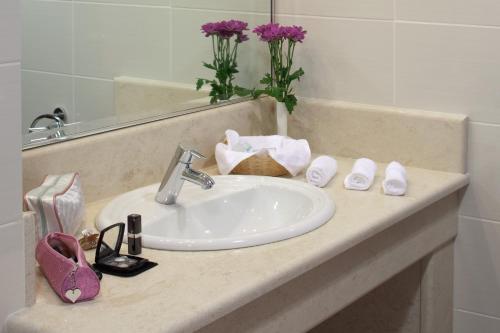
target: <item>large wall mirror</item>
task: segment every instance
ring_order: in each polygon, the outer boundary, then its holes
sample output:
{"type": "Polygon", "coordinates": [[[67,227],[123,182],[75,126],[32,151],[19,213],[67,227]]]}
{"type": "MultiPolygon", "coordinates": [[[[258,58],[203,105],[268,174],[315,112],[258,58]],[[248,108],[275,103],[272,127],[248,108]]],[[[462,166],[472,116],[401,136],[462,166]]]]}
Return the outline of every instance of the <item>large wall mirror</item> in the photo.
{"type": "Polygon", "coordinates": [[[212,36],[206,37],[200,28],[204,23],[234,20],[248,22],[248,40],[239,41],[237,51],[238,73],[234,74],[234,85],[249,88],[256,86],[268,67],[267,48],[250,32],[254,27],[270,21],[272,16],[272,0],[105,0],[97,1],[78,0],[22,0],[23,31],[22,46],[22,129],[25,149],[91,134],[202,110],[218,105],[243,100],[236,95],[214,97],[210,85],[206,84],[197,91],[198,78],[213,79],[216,72],[210,68],[214,58],[212,36]]]}

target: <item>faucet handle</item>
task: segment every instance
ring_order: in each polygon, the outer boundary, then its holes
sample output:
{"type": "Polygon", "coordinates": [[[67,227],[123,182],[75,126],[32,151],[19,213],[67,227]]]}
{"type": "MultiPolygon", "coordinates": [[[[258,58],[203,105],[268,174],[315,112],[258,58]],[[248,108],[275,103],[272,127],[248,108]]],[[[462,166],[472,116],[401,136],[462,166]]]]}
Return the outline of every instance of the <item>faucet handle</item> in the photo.
{"type": "Polygon", "coordinates": [[[200,159],[207,159],[204,155],[199,152],[195,150],[188,150],[188,152],[190,152],[192,156],[197,158],[200,159]]]}
{"type": "Polygon", "coordinates": [[[204,155],[197,151],[193,149],[184,149],[180,144],[177,151],[177,152],[180,156],[179,157],[179,161],[183,163],[190,164],[192,161],[193,157],[200,159],[207,159],[204,155]]]}

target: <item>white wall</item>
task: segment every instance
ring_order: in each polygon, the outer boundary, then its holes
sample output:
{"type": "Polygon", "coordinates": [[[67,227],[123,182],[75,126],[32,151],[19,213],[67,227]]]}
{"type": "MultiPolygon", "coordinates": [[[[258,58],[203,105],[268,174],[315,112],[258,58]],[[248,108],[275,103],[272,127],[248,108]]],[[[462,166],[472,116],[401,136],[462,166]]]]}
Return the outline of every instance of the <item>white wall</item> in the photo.
{"type": "Polygon", "coordinates": [[[466,114],[471,118],[469,146],[469,168],[471,175],[471,183],[463,203],[456,251],[455,308],[455,333],[469,333],[475,331],[483,333],[500,332],[500,0],[359,0],[277,0],[278,21],[302,25],[310,32],[295,63],[304,67],[306,75],[299,88],[299,94],[305,96],[389,105],[466,114]]]}
{"type": "Polygon", "coordinates": [[[21,221],[21,135],[19,130],[21,121],[20,94],[20,21],[19,0],[1,0],[0,5],[0,123],[3,127],[0,131],[0,265],[0,330],[7,315],[24,305],[24,254],[23,225],[21,221]]]}
{"type": "MultiPolygon", "coordinates": [[[[113,116],[113,77],[124,76],[187,83],[195,87],[195,79],[200,76],[214,76],[207,70],[203,70],[201,60],[210,61],[211,50],[210,41],[201,35],[200,26],[206,22],[232,18],[246,20],[252,27],[269,20],[270,0],[109,0],[97,1],[21,0],[23,17],[23,55],[22,59],[23,95],[23,129],[27,129],[31,121],[38,115],[51,112],[56,106],[64,106],[68,113],[70,122],[86,121],[113,116]]],[[[255,84],[264,73],[267,63],[261,60],[266,50],[264,46],[254,40],[242,44],[240,53],[241,77],[252,77],[255,84]]]]}

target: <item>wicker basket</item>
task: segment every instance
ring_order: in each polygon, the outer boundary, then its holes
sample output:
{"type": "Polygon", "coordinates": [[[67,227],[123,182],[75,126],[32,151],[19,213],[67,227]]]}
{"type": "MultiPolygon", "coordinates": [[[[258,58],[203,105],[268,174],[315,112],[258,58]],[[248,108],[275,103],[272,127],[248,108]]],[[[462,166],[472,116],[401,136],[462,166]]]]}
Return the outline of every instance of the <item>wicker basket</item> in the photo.
{"type": "Polygon", "coordinates": [[[255,175],[266,176],[274,176],[274,177],[287,175],[288,171],[281,165],[274,160],[268,155],[256,156],[258,155],[254,155],[240,162],[231,172],[231,174],[255,175]]]}
{"type": "MultiPolygon", "coordinates": [[[[248,175],[271,176],[275,177],[282,176],[290,174],[283,166],[278,163],[268,155],[254,155],[240,162],[230,173],[233,174],[248,175]]],[[[224,144],[227,144],[227,140],[223,140],[224,144]]]]}

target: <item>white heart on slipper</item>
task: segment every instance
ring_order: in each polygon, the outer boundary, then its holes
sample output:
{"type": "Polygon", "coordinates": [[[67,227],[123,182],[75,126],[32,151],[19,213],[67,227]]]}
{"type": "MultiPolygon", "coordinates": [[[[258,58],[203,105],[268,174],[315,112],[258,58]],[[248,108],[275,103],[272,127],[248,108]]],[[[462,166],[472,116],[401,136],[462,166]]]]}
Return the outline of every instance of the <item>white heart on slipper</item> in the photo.
{"type": "Polygon", "coordinates": [[[77,288],[72,290],[67,290],[65,294],[65,297],[71,301],[73,303],[74,303],[78,300],[81,295],[81,291],[77,288]]]}

